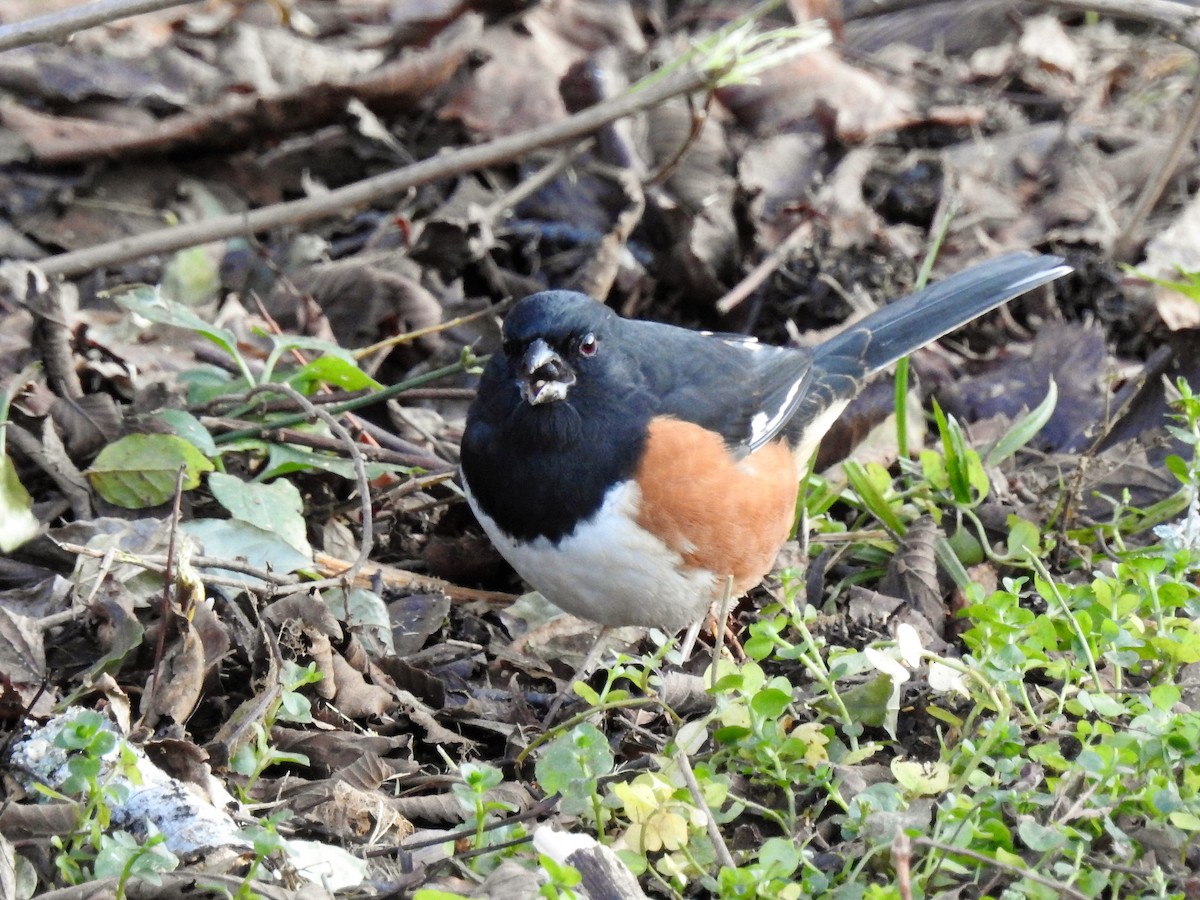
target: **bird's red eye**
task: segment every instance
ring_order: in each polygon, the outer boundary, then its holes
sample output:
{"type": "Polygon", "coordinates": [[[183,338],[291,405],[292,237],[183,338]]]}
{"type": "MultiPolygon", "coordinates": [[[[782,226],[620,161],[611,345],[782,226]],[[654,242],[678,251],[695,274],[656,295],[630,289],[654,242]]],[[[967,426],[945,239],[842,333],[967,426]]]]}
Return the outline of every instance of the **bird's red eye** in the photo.
{"type": "Polygon", "coordinates": [[[580,340],[579,347],[579,353],[584,357],[593,357],[596,353],[598,349],[598,342],[596,336],[592,333],[588,333],[580,340]]]}

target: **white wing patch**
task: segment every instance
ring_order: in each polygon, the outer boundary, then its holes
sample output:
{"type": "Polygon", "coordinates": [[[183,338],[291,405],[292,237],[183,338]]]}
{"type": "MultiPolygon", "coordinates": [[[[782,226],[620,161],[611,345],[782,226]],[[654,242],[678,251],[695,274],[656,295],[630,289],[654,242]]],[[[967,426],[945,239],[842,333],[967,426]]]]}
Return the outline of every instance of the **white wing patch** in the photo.
{"type": "Polygon", "coordinates": [[[759,342],[757,338],[749,337],[738,339],[722,337],[719,339],[728,346],[752,352],[756,352],[764,349],[772,345],[767,345],[759,342]]]}
{"type": "Polygon", "coordinates": [[[761,411],[753,416],[750,425],[751,429],[750,444],[757,445],[765,435],[770,434],[782,425],[791,407],[792,403],[802,386],[804,379],[799,377],[791,386],[785,398],[772,413],[761,411]]]}

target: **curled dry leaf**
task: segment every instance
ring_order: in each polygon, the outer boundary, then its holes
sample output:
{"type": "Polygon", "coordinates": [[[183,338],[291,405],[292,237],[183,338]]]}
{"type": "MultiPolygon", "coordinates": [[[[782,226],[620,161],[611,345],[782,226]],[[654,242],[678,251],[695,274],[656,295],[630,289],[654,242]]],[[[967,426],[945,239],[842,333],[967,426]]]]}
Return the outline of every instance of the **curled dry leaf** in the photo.
{"type": "Polygon", "coordinates": [[[36,621],[25,616],[10,612],[7,608],[0,606],[0,672],[4,672],[9,684],[17,688],[24,699],[31,700],[46,677],[46,661],[42,629],[36,621]]]}
{"type": "Polygon", "coordinates": [[[936,559],[936,542],[942,535],[942,530],[930,517],[924,516],[910,524],[896,551],[888,562],[886,575],[880,585],[881,591],[901,598],[917,611],[939,632],[947,617],[947,613],[938,579],[938,565],[936,559]]]}
{"type": "Polygon", "coordinates": [[[153,730],[163,719],[175,724],[182,724],[188,721],[201,694],[205,673],[205,656],[203,643],[191,621],[181,615],[175,615],[173,625],[177,633],[174,641],[168,648],[156,670],[151,673],[141,699],[140,710],[144,726],[153,730]]]}

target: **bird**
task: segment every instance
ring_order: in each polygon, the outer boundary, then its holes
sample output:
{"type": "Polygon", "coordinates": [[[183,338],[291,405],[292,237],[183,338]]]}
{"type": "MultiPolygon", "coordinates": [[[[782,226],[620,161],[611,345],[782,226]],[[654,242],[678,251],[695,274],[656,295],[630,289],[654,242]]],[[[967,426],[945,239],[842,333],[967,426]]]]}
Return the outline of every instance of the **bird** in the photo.
{"type": "Polygon", "coordinates": [[[814,348],[780,347],[738,335],[700,332],[662,323],[624,318],[598,300],[577,292],[547,289],[516,302],[502,322],[502,346],[486,364],[464,426],[460,462],[463,491],[484,532],[521,578],[562,610],[605,627],[642,626],[672,634],[697,625],[728,590],[738,597],[762,581],[793,530],[799,481],[821,438],[869,376],[997,306],[1073,270],[1061,257],[1019,251],[981,263],[877,310],[814,348]]]}

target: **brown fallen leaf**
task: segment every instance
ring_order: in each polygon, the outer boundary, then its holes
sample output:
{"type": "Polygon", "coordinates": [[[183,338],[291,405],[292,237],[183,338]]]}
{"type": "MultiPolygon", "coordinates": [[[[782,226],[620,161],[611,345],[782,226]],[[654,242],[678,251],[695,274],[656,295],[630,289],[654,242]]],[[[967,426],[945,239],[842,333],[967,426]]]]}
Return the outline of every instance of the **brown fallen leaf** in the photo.
{"type": "Polygon", "coordinates": [[[188,721],[201,695],[206,669],[203,642],[190,621],[182,615],[174,615],[174,624],[177,636],[165,653],[157,669],[151,673],[140,702],[141,726],[154,730],[164,719],[178,725],[188,721]]]}

